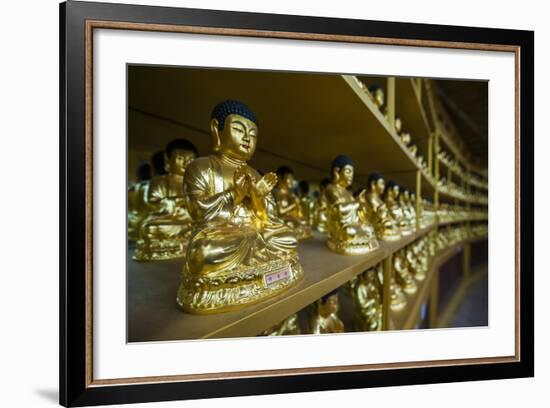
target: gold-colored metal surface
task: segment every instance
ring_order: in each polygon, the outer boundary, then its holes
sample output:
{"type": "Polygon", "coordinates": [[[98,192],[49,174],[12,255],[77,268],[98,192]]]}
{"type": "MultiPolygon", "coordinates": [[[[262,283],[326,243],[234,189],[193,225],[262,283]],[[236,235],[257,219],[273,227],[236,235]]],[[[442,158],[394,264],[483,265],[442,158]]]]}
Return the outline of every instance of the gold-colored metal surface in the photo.
{"type": "Polygon", "coordinates": [[[295,313],[285,319],[278,324],[267,330],[264,331],[259,335],[264,336],[271,336],[294,335],[301,334],[301,329],[299,325],[298,314],[295,313]]]}
{"type": "Polygon", "coordinates": [[[364,254],[376,250],[379,246],[373,228],[368,221],[367,217],[360,204],[360,201],[364,201],[365,191],[361,193],[359,199],[356,199],[348,189],[352,185],[353,181],[354,169],[352,165],[348,164],[341,167],[333,167],[332,172],[332,183],[327,186],[325,193],[329,205],[328,234],[328,245],[330,249],[338,253],[351,255],[364,254]]]}
{"type": "Polygon", "coordinates": [[[317,301],[314,306],[314,310],[310,318],[310,329],[312,334],[343,333],[344,331],[344,325],[338,315],[339,308],[338,293],[332,293],[325,296],[317,301]]]}
{"type": "Polygon", "coordinates": [[[128,241],[136,241],[139,239],[139,235],[142,223],[147,217],[149,213],[149,207],[147,203],[147,199],[149,187],[149,180],[148,180],[135,183],[129,186],[127,198],[128,202],[128,241]]]}
{"type": "Polygon", "coordinates": [[[385,190],[385,204],[396,225],[400,228],[401,234],[405,236],[410,234],[414,231],[413,226],[410,221],[406,216],[398,200],[399,200],[400,190],[398,185],[394,184],[388,183],[385,190]]]}
{"type": "Polygon", "coordinates": [[[382,265],[379,265],[366,271],[353,279],[350,283],[351,292],[354,305],[356,331],[377,331],[382,330],[383,323],[382,282],[384,277],[379,274],[383,274],[382,265]]]}
{"type": "Polygon", "coordinates": [[[277,177],[273,172],[262,176],[247,164],[255,152],[258,135],[258,128],[247,107],[235,101],[224,101],[214,109],[210,127],[214,143],[214,154],[196,159],[188,166],[184,181],[184,191],[195,226],[188,248],[177,298],[178,303],[183,310],[192,313],[217,313],[243,307],[279,293],[293,285],[303,277],[303,271],[298,258],[296,234],[276,216],[275,202],[271,193],[277,182],[277,177]],[[238,112],[248,112],[247,118],[238,112]]]}
{"type": "Polygon", "coordinates": [[[278,217],[292,230],[300,240],[311,237],[311,229],[308,218],[309,214],[304,212],[300,198],[294,193],[293,189],[296,182],[292,172],[288,171],[279,175],[279,179],[273,194],[276,204],[278,217]]]}
{"type": "Polygon", "coordinates": [[[139,240],[133,258],[139,261],[152,261],[174,259],[184,257],[192,227],[192,219],[186,207],[183,183],[186,167],[195,157],[195,152],[178,148],[165,153],[166,175],[157,176],[148,183],[146,203],[149,207],[148,215],[140,224],[139,240]]]}
{"type": "Polygon", "coordinates": [[[401,230],[392,216],[389,212],[382,198],[385,188],[385,181],[381,175],[372,175],[369,177],[367,193],[362,196],[363,199],[360,202],[370,222],[374,227],[378,239],[386,241],[393,241],[401,238],[401,230]]]}

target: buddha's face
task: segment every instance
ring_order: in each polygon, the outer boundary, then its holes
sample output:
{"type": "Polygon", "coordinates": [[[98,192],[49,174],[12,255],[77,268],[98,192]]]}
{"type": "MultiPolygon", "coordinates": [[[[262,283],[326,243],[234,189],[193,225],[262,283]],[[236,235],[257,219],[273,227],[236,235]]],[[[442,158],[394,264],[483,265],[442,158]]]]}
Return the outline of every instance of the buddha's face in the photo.
{"type": "Polygon", "coordinates": [[[388,192],[388,196],[396,200],[399,195],[399,186],[394,186],[390,188],[388,192]]]}
{"type": "Polygon", "coordinates": [[[212,126],[212,130],[219,141],[219,147],[215,148],[227,156],[236,160],[247,161],[251,159],[255,151],[257,144],[258,129],[256,124],[248,119],[239,115],[231,114],[226,117],[223,130],[218,131],[217,126],[217,120],[213,119],[212,126]]]}
{"type": "Polygon", "coordinates": [[[295,179],[292,173],[288,173],[284,175],[281,181],[282,185],[288,189],[293,189],[296,183],[295,179]]]}
{"type": "Polygon", "coordinates": [[[406,145],[409,145],[411,142],[411,137],[410,133],[406,132],[402,134],[401,137],[402,142],[406,145]]]}
{"type": "Polygon", "coordinates": [[[381,88],[379,88],[375,91],[374,98],[375,100],[378,105],[379,106],[383,106],[385,101],[385,97],[384,92],[381,88]]]}
{"type": "Polygon", "coordinates": [[[322,299],[319,303],[319,311],[322,316],[325,317],[329,316],[330,314],[334,314],[338,313],[339,308],[338,303],[338,298],[337,294],[335,294],[325,299],[324,302],[322,299]]]}
{"type": "Polygon", "coordinates": [[[402,122],[400,118],[398,117],[395,118],[395,124],[394,122],[395,129],[398,134],[401,132],[402,128],[402,122]]]}
{"type": "Polygon", "coordinates": [[[382,195],[385,189],[385,183],[383,178],[379,178],[379,179],[372,183],[372,187],[375,192],[380,195],[382,195]]]}
{"type": "Polygon", "coordinates": [[[195,154],[191,151],[181,149],[177,149],[172,151],[169,157],[165,157],[168,164],[168,172],[172,174],[179,175],[183,176],[185,172],[186,167],[191,161],[195,159],[195,154]]]}
{"type": "Polygon", "coordinates": [[[409,201],[410,197],[409,193],[406,189],[403,193],[403,196],[405,201],[409,201]]]}
{"type": "Polygon", "coordinates": [[[345,165],[342,169],[336,167],[334,170],[334,174],[339,185],[346,188],[352,185],[353,181],[354,174],[354,170],[353,166],[349,165],[345,165]]]}

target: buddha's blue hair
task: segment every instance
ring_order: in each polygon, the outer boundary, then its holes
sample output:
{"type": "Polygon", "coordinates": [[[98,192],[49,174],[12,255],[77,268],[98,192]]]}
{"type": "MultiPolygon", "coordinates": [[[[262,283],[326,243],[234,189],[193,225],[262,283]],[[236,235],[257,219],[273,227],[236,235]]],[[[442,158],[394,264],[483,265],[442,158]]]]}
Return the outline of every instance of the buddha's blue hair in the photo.
{"type": "Polygon", "coordinates": [[[239,115],[253,122],[257,125],[258,124],[257,119],[253,111],[246,105],[242,102],[233,100],[226,100],[221,102],[215,106],[211,114],[211,119],[217,119],[218,123],[218,130],[223,131],[226,117],[232,114],[239,115]]]}
{"type": "Polygon", "coordinates": [[[331,167],[331,171],[335,168],[337,168],[341,169],[345,166],[347,165],[354,166],[354,164],[352,160],[349,156],[345,155],[339,155],[332,161],[331,167]]]}

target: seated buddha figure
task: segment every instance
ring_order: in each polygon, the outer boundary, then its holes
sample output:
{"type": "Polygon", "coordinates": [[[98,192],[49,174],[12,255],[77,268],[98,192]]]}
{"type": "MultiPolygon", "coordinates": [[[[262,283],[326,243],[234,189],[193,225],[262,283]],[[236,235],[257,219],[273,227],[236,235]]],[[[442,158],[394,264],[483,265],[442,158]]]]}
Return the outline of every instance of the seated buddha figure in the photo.
{"type": "Polygon", "coordinates": [[[330,179],[326,178],[320,181],[319,190],[319,195],[315,203],[314,212],[314,225],[317,230],[318,231],[323,233],[327,232],[328,216],[329,205],[325,194],[326,188],[330,183],[330,179]]]}
{"type": "Polygon", "coordinates": [[[309,226],[313,226],[314,222],[314,213],[315,203],[314,199],[310,195],[310,191],[309,182],[303,180],[298,183],[298,190],[300,202],[301,208],[302,206],[302,211],[306,219],[309,226]]]}
{"type": "Polygon", "coordinates": [[[416,212],[412,206],[410,199],[410,195],[408,190],[404,187],[400,187],[400,192],[398,197],[398,201],[403,213],[405,219],[409,227],[412,231],[416,230],[416,212]]]}
{"type": "Polygon", "coordinates": [[[402,288],[405,293],[410,294],[414,294],[417,290],[417,286],[406,259],[406,257],[403,249],[394,253],[393,260],[393,268],[395,272],[396,281],[402,288]]]}
{"type": "Polygon", "coordinates": [[[136,182],[131,184],[128,188],[127,201],[128,199],[128,219],[127,223],[128,231],[128,241],[134,242],[139,239],[139,233],[142,221],[148,216],[147,194],[149,185],[149,181],[151,178],[151,166],[147,163],[142,163],[137,167],[136,182]]]}
{"type": "Polygon", "coordinates": [[[355,255],[368,253],[379,247],[373,228],[368,221],[367,217],[360,204],[360,200],[365,200],[365,194],[364,190],[357,200],[348,188],[353,184],[354,168],[352,160],[348,156],[340,155],[331,163],[332,182],[327,187],[325,193],[329,206],[328,233],[328,247],[337,253],[355,255]]]}
{"type": "Polygon", "coordinates": [[[314,311],[310,319],[310,326],[312,334],[341,333],[344,333],[344,325],[338,316],[339,306],[338,295],[337,290],[334,290],[317,301],[314,305],[314,311]]]}
{"type": "Polygon", "coordinates": [[[165,150],[165,164],[167,174],[154,177],[149,184],[147,199],[150,208],[148,217],[141,223],[140,235],[133,258],[138,261],[166,260],[184,257],[188,239],[190,235],[192,221],[185,205],[183,187],[183,180],[187,165],[197,156],[197,150],[192,143],[184,139],[176,139],[168,144],[165,150]]]}
{"type": "Polygon", "coordinates": [[[400,189],[398,184],[393,181],[389,181],[386,186],[384,194],[384,199],[386,206],[394,221],[399,227],[402,235],[410,235],[413,231],[410,226],[409,222],[408,222],[398,201],[400,189]]]}
{"type": "Polygon", "coordinates": [[[373,85],[368,88],[369,92],[369,95],[371,99],[380,112],[386,117],[387,117],[387,113],[385,103],[385,95],[384,91],[380,86],[376,85],[373,85]]]}
{"type": "Polygon", "coordinates": [[[301,334],[301,331],[299,323],[298,314],[296,313],[291,315],[276,325],[269,329],[261,333],[261,336],[273,336],[294,335],[301,334]]]}
{"type": "Polygon", "coordinates": [[[378,239],[386,241],[391,241],[401,239],[401,232],[399,226],[392,217],[387,207],[382,198],[385,188],[385,182],[383,176],[379,173],[371,173],[368,178],[368,184],[367,191],[364,197],[366,199],[361,202],[369,220],[374,227],[378,239]]]}
{"type": "MultiPolygon", "coordinates": [[[[407,300],[405,295],[401,287],[397,282],[395,278],[395,271],[392,267],[392,271],[389,288],[390,296],[390,306],[391,310],[396,311],[402,310],[407,304],[407,300]]],[[[384,282],[384,273],[383,264],[379,263],[375,268],[376,268],[377,273],[380,284],[383,288],[384,282]]]]}
{"type": "Polygon", "coordinates": [[[276,205],[271,192],[277,183],[277,176],[272,172],[262,176],[246,163],[253,157],[258,142],[258,126],[255,114],[242,102],[227,100],[218,104],[212,111],[210,124],[214,154],[196,159],[188,166],[184,180],[184,191],[190,213],[194,221],[194,228],[188,247],[177,296],[178,305],[187,312],[199,314],[216,313],[241,308],[280,293],[289,288],[303,277],[303,270],[298,258],[296,234],[276,214],[276,205]]]}
{"type": "Polygon", "coordinates": [[[428,261],[427,254],[424,253],[423,248],[424,243],[423,240],[418,240],[406,248],[406,258],[410,268],[415,278],[420,281],[424,280],[428,271],[428,261]]]}
{"type": "Polygon", "coordinates": [[[373,331],[382,330],[382,305],[381,286],[376,268],[371,268],[353,279],[351,282],[351,292],[355,310],[355,315],[356,329],[359,331],[373,331]]]}
{"type": "Polygon", "coordinates": [[[281,166],[277,171],[278,182],[273,194],[276,204],[278,216],[282,220],[294,231],[298,239],[305,239],[311,237],[311,229],[302,208],[300,200],[293,190],[296,183],[292,170],[286,166],[281,166]]]}

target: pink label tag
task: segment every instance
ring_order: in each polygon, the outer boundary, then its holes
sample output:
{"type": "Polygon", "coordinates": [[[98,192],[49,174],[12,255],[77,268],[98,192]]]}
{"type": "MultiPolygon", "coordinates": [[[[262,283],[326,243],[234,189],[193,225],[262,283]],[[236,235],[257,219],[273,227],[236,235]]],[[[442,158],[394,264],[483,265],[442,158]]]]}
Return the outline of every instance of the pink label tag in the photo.
{"type": "Polygon", "coordinates": [[[268,287],[282,280],[284,280],[290,277],[290,271],[288,267],[285,268],[275,272],[270,273],[265,275],[265,282],[268,287]]]}

